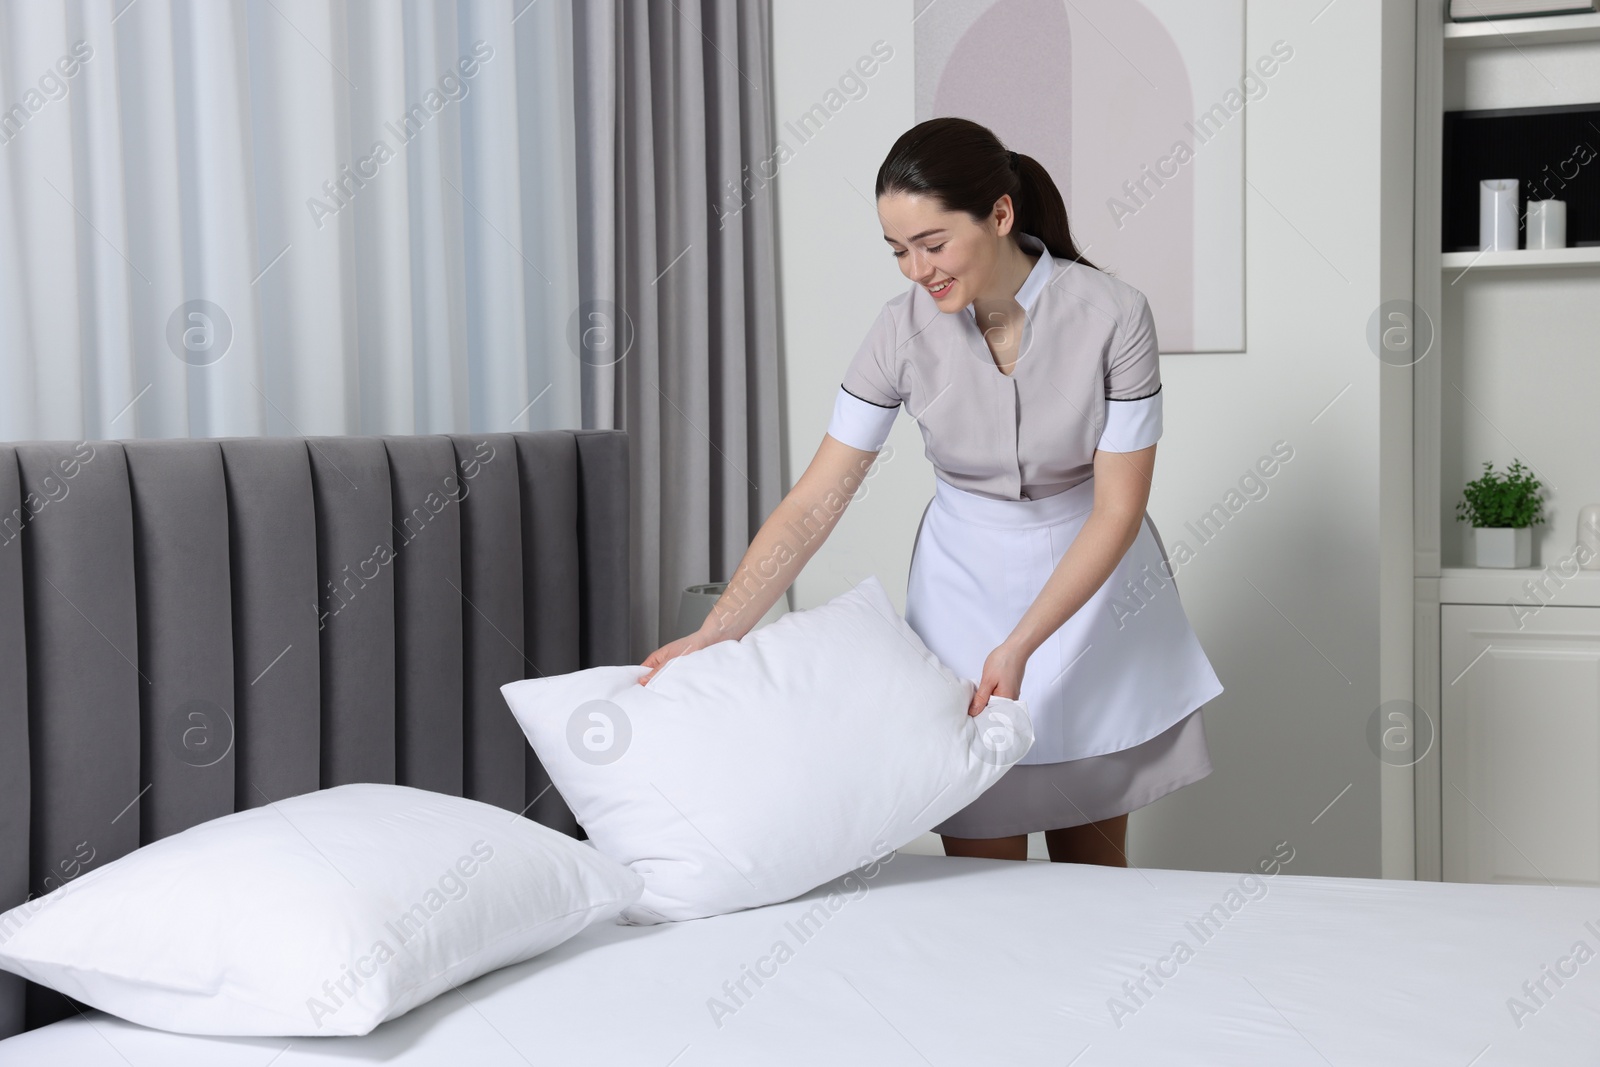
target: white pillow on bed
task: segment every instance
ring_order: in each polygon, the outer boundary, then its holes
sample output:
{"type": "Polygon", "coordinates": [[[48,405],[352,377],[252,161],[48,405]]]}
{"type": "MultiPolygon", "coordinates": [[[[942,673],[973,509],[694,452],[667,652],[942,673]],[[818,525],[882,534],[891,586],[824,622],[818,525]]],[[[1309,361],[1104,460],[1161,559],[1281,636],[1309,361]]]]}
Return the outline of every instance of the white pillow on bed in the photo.
{"type": "Polygon", "coordinates": [[[359,1035],[485,972],[537,955],[634,902],[644,889],[639,876],[570,836],[489,804],[401,786],[352,783],[211,820],[143,847],[0,916],[0,967],[130,1021],[163,1030],[210,1035],[359,1035]]]}
{"type": "Polygon", "coordinates": [[[646,890],[619,918],[624,924],[646,924],[707,916],[788,900],[909,842],[976,798],[999,779],[1034,742],[1024,703],[996,696],[976,718],[966,715],[975,687],[942,664],[898,613],[875,576],[823,605],[786,615],[738,640],[720,642],[668,662],[645,687],[637,683],[649,670],[641,665],[608,666],[505,684],[501,690],[555,785],[598,850],[642,874],[646,890]]]}

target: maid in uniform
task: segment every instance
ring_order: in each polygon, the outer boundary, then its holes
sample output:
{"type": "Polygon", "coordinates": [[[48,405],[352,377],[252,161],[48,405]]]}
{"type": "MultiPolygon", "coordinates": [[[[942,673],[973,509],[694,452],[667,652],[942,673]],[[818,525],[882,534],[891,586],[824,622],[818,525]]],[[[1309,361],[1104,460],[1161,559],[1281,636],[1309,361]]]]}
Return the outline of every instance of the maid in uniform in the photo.
{"type": "Polygon", "coordinates": [[[1051,859],[1125,866],[1126,814],[1211,772],[1200,707],[1224,691],[1184,613],[1164,546],[1143,504],[1163,417],[1157,339],[1145,295],[1088,263],[1073,246],[1060,194],[1040,164],[1005,149],[985,126],[944,117],[921,124],[899,138],[879,172],[875,194],[886,240],[913,285],[886,303],[845,372],[827,433],[848,446],[876,453],[902,408],[917,421],[937,483],[915,537],[906,598],[906,621],[945,664],[976,683],[974,714],[991,694],[1022,699],[1030,712],[1036,741],[1023,758],[978,799],[937,826],[948,854],[1024,859],[1027,833],[1044,830],[1051,859]],[[1062,562],[1098,506],[1103,516],[1065,567],[1062,562]],[[1105,545],[1130,544],[1115,565],[1105,545]]]}

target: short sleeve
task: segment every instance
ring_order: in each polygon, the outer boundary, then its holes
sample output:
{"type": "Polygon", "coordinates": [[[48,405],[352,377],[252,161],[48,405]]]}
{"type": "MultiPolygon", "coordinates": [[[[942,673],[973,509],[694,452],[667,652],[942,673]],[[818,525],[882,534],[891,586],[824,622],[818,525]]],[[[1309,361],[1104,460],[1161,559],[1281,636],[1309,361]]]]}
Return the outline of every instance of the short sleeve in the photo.
{"type": "Polygon", "coordinates": [[[827,433],[844,444],[867,451],[879,451],[886,440],[901,406],[901,397],[894,368],[897,349],[894,325],[890,308],[887,303],[875,321],[846,369],[835,403],[827,433]]]}
{"type": "Polygon", "coordinates": [[[1122,325],[1106,370],[1106,421],[1097,449],[1112,452],[1138,451],[1156,443],[1162,434],[1162,401],[1157,338],[1153,318],[1143,293],[1137,295],[1128,317],[1122,325]]]}

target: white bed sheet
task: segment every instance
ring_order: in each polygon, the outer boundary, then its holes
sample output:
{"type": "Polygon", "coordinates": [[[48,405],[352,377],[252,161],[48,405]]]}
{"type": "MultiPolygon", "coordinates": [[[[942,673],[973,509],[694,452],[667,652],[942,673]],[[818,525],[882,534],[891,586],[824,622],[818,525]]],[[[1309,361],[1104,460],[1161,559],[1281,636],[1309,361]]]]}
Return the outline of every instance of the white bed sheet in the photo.
{"type": "Polygon", "coordinates": [[[218,1039],[165,1034],[94,1012],[0,1042],[0,1064],[140,1067],[299,1067],[312,1064],[470,1065],[474,1067],[581,1064],[677,1067],[855,1062],[888,1065],[1073,1064],[1453,1065],[1594,1063],[1600,1028],[1600,957],[1560,965],[1579,941],[1600,949],[1600,889],[1424,883],[1290,875],[1261,876],[1259,889],[1237,874],[932,857],[900,853],[866,879],[852,874],[790,902],[718,917],[647,927],[601,924],[534,960],[485,976],[359,1038],[218,1039]],[[724,987],[752,973],[764,956],[766,976],[737,1002],[724,987]],[[1215,904],[1222,907],[1203,941],[1193,924],[1215,904]],[[1129,998],[1122,983],[1143,977],[1150,997],[1129,998]],[[1542,981],[1550,994],[1537,1004],[1522,985],[1542,981]],[[1132,1012],[1115,1021],[1109,1002],[1120,995],[1132,1012]],[[1536,1010],[1517,1019],[1507,1004],[1513,997],[1536,1010]],[[1160,987],[1144,973],[1167,956],[1160,987]],[[710,1010],[714,997],[733,1009],[718,1020],[710,1010]],[[1185,960],[1171,956],[1180,940],[1193,951],[1185,960]],[[1545,973],[1573,969],[1558,987],[1545,973]]]}

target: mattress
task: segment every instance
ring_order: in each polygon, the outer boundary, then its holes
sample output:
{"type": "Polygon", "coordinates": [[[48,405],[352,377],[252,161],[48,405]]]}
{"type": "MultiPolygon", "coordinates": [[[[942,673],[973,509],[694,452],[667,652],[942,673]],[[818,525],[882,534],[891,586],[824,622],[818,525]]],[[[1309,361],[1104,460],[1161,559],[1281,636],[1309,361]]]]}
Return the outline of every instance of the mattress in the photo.
{"type": "Polygon", "coordinates": [[[870,872],[855,872],[792,901],[723,916],[641,928],[602,923],[534,960],[484,976],[358,1038],[222,1039],[166,1034],[92,1012],[0,1042],[0,1064],[144,1067],[296,1067],[312,1064],[459,1065],[811,1065],[830,1062],[957,1065],[1350,1064],[1550,1065],[1593,1061],[1600,1022],[1600,889],[1257,875],[937,857],[898,853],[870,872]]]}

